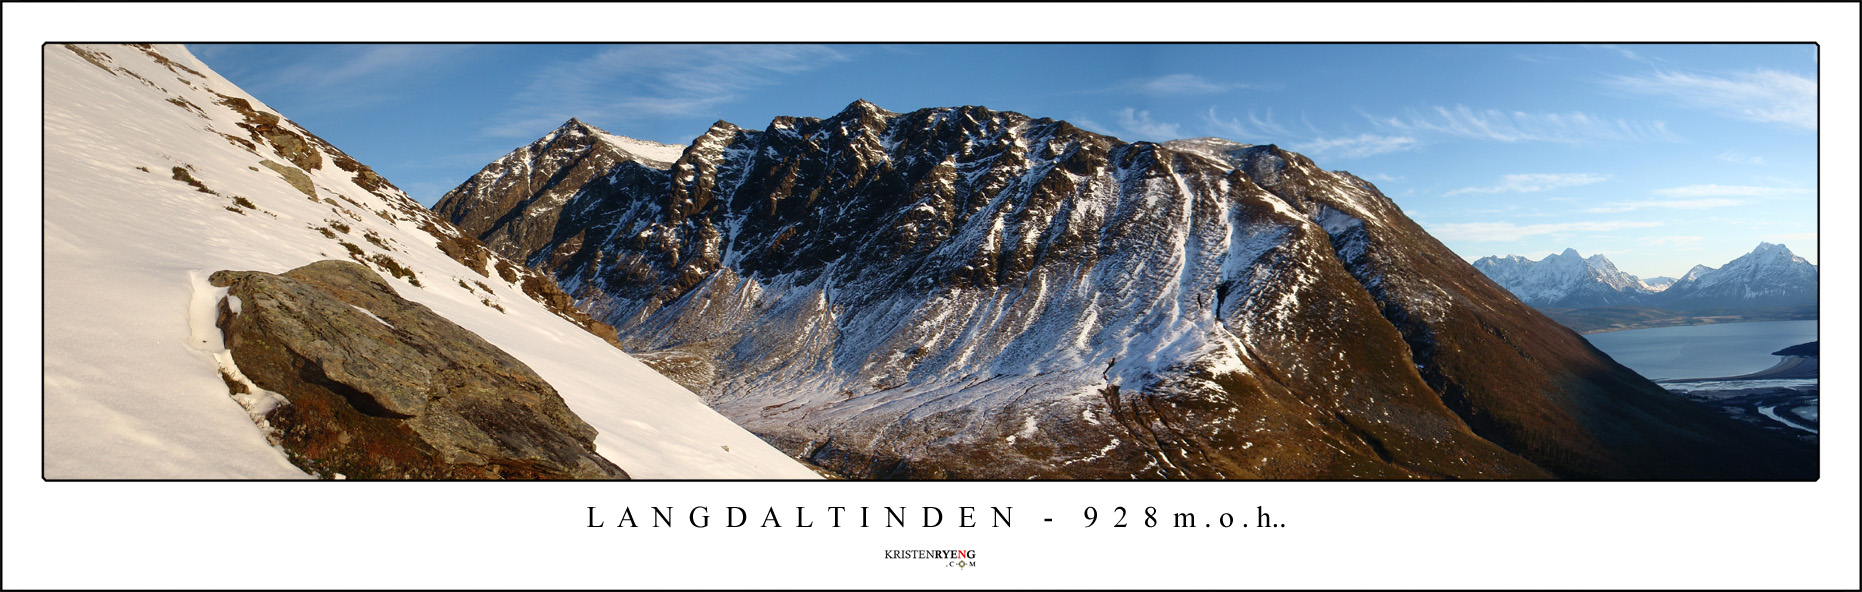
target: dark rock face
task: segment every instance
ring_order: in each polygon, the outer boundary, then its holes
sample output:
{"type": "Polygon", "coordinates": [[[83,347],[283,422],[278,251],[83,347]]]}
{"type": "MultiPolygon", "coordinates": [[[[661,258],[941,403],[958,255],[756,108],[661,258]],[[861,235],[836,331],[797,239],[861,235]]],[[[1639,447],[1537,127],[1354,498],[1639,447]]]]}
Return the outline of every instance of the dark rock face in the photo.
{"type": "Polygon", "coordinates": [[[313,473],[368,479],[625,479],[628,474],[594,452],[595,430],[572,413],[554,389],[518,360],[417,303],[400,298],[381,277],[362,265],[335,260],[315,263],[277,275],[260,272],[219,271],[211,277],[212,284],[230,288],[219,322],[238,368],[257,385],[289,399],[266,416],[293,462],[313,473]]]}
{"type": "MultiPolygon", "coordinates": [[[[523,261],[545,244],[564,240],[581,241],[581,236],[566,237],[553,234],[563,213],[563,204],[582,191],[609,194],[656,194],[664,191],[664,169],[669,165],[632,152],[604,139],[608,134],[573,118],[551,134],[504,157],[437,201],[434,211],[469,235],[480,239],[501,255],[523,261]]],[[[543,266],[554,267],[555,261],[543,266]]]]}
{"type": "MultiPolygon", "coordinates": [[[[491,238],[499,252],[549,271],[630,347],[704,396],[709,404],[783,450],[843,475],[881,478],[1814,478],[1814,458],[1675,397],[1610,360],[1579,337],[1522,304],[1427,234],[1370,183],[1277,148],[1221,142],[1127,143],[1055,121],[970,106],[892,113],[862,101],[827,119],[779,117],[760,132],[718,122],[665,171],[622,163],[574,190],[559,185],[551,200],[444,201],[448,217],[491,238]],[[520,218],[554,220],[546,225],[496,224],[520,218]]],[[[530,159],[505,158],[460,187],[528,174],[530,159]]]]}

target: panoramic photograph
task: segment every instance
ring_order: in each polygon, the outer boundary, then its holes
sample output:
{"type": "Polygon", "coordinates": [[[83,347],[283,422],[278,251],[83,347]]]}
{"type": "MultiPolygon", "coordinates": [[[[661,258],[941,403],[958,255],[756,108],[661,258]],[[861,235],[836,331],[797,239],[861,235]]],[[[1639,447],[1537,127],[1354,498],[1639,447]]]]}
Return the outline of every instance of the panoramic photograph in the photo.
{"type": "Polygon", "coordinates": [[[1151,589],[1855,588],[1862,573],[1857,444],[1857,225],[1862,8],[1854,4],[808,4],[92,5],[6,2],[5,205],[4,580],[6,588],[1151,589]]]}
{"type": "Polygon", "coordinates": [[[1817,44],[386,44],[47,44],[43,45],[44,480],[624,480],[1818,480],[1819,473],[1817,44]]]}

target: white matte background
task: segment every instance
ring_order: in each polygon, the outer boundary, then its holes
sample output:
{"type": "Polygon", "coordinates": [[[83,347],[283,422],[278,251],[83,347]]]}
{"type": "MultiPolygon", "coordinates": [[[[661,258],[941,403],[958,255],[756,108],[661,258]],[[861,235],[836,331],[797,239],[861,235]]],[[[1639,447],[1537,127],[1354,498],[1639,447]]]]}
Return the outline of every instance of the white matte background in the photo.
{"type": "Polygon", "coordinates": [[[931,587],[1474,588],[1479,587],[1852,588],[1858,587],[1857,372],[1857,5],[1189,5],[855,6],[547,5],[103,6],[5,5],[4,246],[4,586],[19,587],[694,587],[814,588],[931,587]],[[401,483],[47,483],[40,478],[41,304],[39,45],[49,41],[315,41],[1589,41],[1752,41],[1820,43],[1822,332],[1831,363],[1823,375],[1822,478],[1814,483],[401,483]],[[830,506],[938,506],[947,512],[944,528],[824,528],[830,506]],[[652,506],[712,507],[712,528],[586,528],[590,505],[614,512],[629,505],[645,526],[652,506]],[[1258,504],[1287,528],[1142,528],[1142,507],[1195,512],[1206,520],[1225,510],[1250,523],[1258,504]],[[883,560],[883,549],[976,549],[980,566],[959,571],[932,560],[883,560]],[[955,508],[965,506],[1014,506],[1013,528],[954,528],[955,508]],[[724,506],[750,509],[751,527],[723,528],[724,506]],[[777,506],[786,528],[756,528],[763,507],[777,506]],[[1134,510],[1130,528],[1105,527],[1118,504],[1134,510]],[[809,506],[815,529],[789,526],[797,505],[809,506]],[[1081,528],[1085,506],[1100,508],[1101,527],[1081,528]]]}

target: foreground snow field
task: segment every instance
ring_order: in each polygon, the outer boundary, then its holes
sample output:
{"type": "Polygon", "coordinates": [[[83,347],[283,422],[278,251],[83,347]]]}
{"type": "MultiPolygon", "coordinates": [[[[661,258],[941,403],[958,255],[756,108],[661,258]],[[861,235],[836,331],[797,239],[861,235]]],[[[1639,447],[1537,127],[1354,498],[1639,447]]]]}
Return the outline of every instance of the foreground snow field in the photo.
{"type": "MultiPolygon", "coordinates": [[[[413,274],[389,279],[402,296],[427,306],[522,360],[558,390],[573,411],[599,430],[598,451],[637,478],[818,478],[814,473],[705,406],[695,395],[526,296],[516,284],[468,268],[442,253],[423,225],[437,219],[392,186],[363,187],[361,177],[335,164],[341,153],[310,143],[321,165],[307,170],[312,199],[291,179],[291,162],[249,131],[251,118],[223,102],[244,98],[257,113],[272,110],[209,69],[180,46],[44,46],[44,478],[283,479],[308,478],[267,441],[218,375],[218,330],[200,330],[197,310],[206,275],[221,269],[279,272],[321,259],[348,258],[357,250],[388,278],[397,265],[413,274]]],[[[303,133],[287,119],[278,128],[303,133]]]]}

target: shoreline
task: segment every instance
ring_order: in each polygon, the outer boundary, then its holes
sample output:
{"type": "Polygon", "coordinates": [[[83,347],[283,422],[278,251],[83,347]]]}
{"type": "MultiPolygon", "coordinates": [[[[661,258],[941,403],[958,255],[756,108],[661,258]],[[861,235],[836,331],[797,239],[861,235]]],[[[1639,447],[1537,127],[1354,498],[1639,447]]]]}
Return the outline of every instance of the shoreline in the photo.
{"type": "Polygon", "coordinates": [[[1592,328],[1580,330],[1560,322],[1560,324],[1579,332],[1580,335],[1588,335],[1648,329],[1693,326],[1730,324],[1760,322],[1805,321],[1817,321],[1817,318],[1737,318],[1725,316],[1706,316],[1675,319],[1662,319],[1601,328],[1592,328]]]}
{"type": "Polygon", "coordinates": [[[1742,309],[1720,309],[1688,311],[1626,306],[1622,307],[1597,307],[1573,309],[1535,309],[1560,324],[1583,335],[1645,329],[1754,322],[1819,320],[1819,310],[1816,306],[1805,307],[1742,309]]]}
{"type": "Polygon", "coordinates": [[[1819,367],[1818,358],[1813,356],[1785,356],[1778,363],[1771,367],[1761,371],[1742,375],[1719,377],[1672,379],[1665,379],[1653,381],[1659,384],[1676,384],[1702,382],[1783,379],[1819,379],[1819,367]]]}
{"type": "Polygon", "coordinates": [[[1797,411],[1801,408],[1817,409],[1819,400],[1819,365],[1817,356],[1786,356],[1771,367],[1757,372],[1735,376],[1707,378],[1663,379],[1654,382],[1680,397],[1718,409],[1732,419],[1749,423],[1783,435],[1814,443],[1819,438],[1820,426],[1816,412],[1805,416],[1797,411]],[[1809,382],[1808,385],[1791,384],[1797,381],[1809,382]]]}

